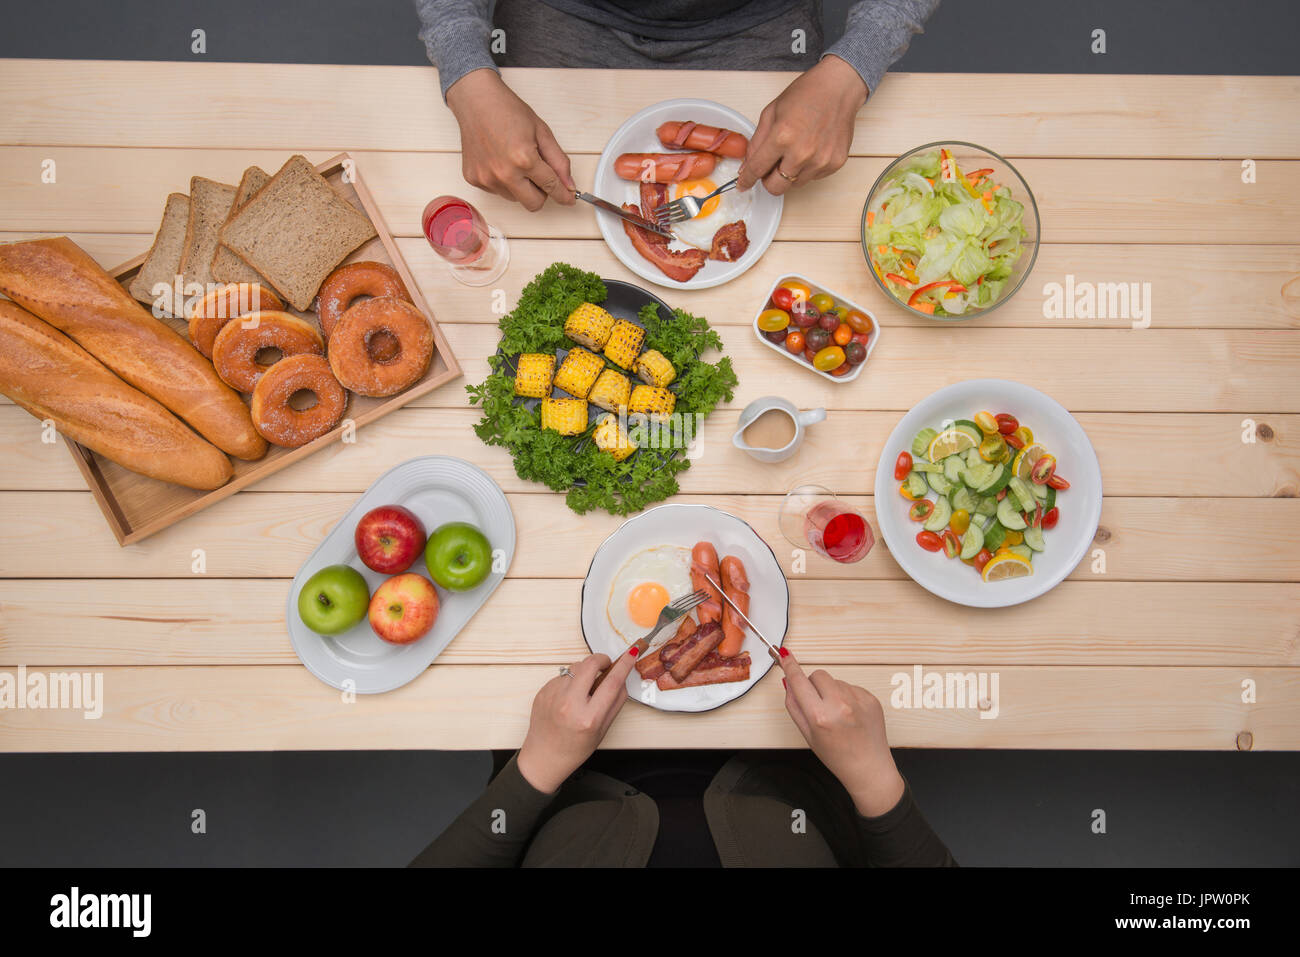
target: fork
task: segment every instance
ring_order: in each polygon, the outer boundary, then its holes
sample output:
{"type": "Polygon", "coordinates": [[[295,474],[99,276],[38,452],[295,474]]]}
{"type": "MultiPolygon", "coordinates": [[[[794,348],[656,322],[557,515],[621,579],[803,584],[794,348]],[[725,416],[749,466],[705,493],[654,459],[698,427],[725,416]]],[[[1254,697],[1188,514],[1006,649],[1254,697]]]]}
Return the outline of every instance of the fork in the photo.
{"type": "MultiPolygon", "coordinates": [[[[645,654],[653,637],[667,625],[681,618],[707,599],[709,594],[703,590],[698,590],[688,595],[674,600],[663,608],[655,625],[648,634],[636,642],[637,658],[645,654]]],[[[600,672],[591,688],[593,695],[614,665],[612,664],[600,672]]]]}
{"type": "Polygon", "coordinates": [[[658,207],[654,211],[654,217],[657,225],[664,227],[693,218],[699,214],[705,202],[736,186],[738,179],[733,179],[707,195],[702,197],[687,195],[658,207]]]}

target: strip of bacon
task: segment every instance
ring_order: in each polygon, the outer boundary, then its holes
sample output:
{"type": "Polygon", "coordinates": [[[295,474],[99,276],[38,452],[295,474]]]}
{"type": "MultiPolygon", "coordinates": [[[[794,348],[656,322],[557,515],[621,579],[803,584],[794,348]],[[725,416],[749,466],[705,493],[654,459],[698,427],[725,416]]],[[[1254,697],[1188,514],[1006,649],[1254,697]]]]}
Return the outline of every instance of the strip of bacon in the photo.
{"type": "MultiPolygon", "coordinates": [[[[689,281],[706,263],[707,255],[700,249],[677,251],[669,249],[663,238],[624,220],[623,225],[636,251],[644,258],[652,263],[671,279],[681,282],[689,281]]],[[[635,204],[623,204],[623,209],[638,216],[643,216],[641,209],[635,204]]]]}
{"type": "Polygon", "coordinates": [[[671,661],[665,664],[669,673],[676,682],[683,682],[702,660],[714,650],[724,637],[721,625],[716,622],[708,622],[699,627],[683,644],[671,661]]]}
{"type": "Polygon", "coordinates": [[[714,235],[709,258],[715,260],[727,262],[734,262],[743,256],[749,245],[746,226],[743,220],[721,226],[714,235]]]}
{"type": "Polygon", "coordinates": [[[696,686],[749,680],[751,660],[748,651],[733,658],[725,659],[713,653],[705,657],[683,681],[677,681],[670,672],[657,677],[657,689],[664,691],[696,686]]]}
{"type": "MultiPolygon", "coordinates": [[[[645,219],[652,219],[654,211],[668,202],[668,187],[664,184],[643,181],[640,185],[640,208],[647,211],[643,214],[645,219]]],[[[644,231],[649,241],[661,245],[668,246],[669,238],[648,231],[644,231]]]]}
{"type": "Polygon", "coordinates": [[[667,666],[674,659],[684,643],[696,630],[697,626],[694,620],[688,615],[683,618],[675,635],[659,648],[637,660],[635,666],[643,680],[654,680],[667,671],[667,666]]]}

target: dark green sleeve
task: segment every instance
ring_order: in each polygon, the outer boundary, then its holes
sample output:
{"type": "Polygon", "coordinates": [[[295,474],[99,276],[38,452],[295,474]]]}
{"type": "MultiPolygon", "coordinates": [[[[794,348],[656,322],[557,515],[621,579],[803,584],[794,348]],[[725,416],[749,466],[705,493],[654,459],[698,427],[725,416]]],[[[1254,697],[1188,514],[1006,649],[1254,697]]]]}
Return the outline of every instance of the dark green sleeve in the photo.
{"type": "Polygon", "coordinates": [[[516,753],[477,799],[440,835],[411,862],[410,867],[518,867],[542,815],[556,795],[539,792],[519,772],[516,753]]]}
{"type": "Polygon", "coordinates": [[[956,862],[947,848],[925,819],[914,800],[909,783],[905,781],[904,792],[897,804],[882,815],[870,818],[858,815],[857,824],[870,867],[956,867],[956,862]]]}

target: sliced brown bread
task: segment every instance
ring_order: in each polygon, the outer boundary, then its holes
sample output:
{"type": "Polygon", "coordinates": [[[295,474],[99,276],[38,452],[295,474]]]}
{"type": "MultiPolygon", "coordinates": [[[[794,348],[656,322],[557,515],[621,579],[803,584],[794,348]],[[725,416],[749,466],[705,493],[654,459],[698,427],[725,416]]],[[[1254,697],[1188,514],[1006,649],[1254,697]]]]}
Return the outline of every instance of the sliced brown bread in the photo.
{"type": "Polygon", "coordinates": [[[218,244],[218,233],[228,216],[236,194],[234,186],[195,176],[191,179],[190,212],[185,235],[185,247],[181,258],[180,271],[184,277],[185,284],[198,283],[205,287],[215,281],[210,267],[218,244]]]}
{"type": "Polygon", "coordinates": [[[220,229],[220,241],[264,277],[296,310],[308,311],[323,280],[347,255],[377,234],[371,220],[340,196],[302,155],[295,155],[220,229]]]}
{"type": "MultiPolygon", "coordinates": [[[[181,192],[168,195],[160,226],[150,249],[136,276],[129,285],[129,292],[136,300],[152,305],[156,298],[152,290],[156,283],[173,284],[178,273],[183,252],[190,205],[189,197],[181,192]]],[[[173,297],[167,296],[165,301],[170,303],[173,297]]]]}
{"type": "MultiPolygon", "coordinates": [[[[213,277],[220,283],[267,283],[263,277],[225,246],[219,245],[213,259],[211,269],[213,277]]],[[[270,180],[271,176],[257,166],[251,166],[245,170],[236,193],[227,222],[246,204],[248,200],[270,180]]]]}

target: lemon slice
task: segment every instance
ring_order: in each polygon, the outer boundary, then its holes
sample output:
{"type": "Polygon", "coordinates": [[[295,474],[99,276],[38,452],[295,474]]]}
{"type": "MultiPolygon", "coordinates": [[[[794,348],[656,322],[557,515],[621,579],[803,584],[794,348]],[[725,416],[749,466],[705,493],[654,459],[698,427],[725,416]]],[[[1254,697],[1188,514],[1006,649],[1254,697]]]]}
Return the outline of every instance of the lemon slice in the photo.
{"type": "Polygon", "coordinates": [[[1028,445],[1018,453],[1015,459],[1013,469],[1015,475],[1023,480],[1030,480],[1032,467],[1036,462],[1047,450],[1042,444],[1033,443],[1028,445]]]}
{"type": "Polygon", "coordinates": [[[985,564],[982,574],[984,582],[992,582],[1014,578],[1030,576],[1033,572],[1031,563],[1013,552],[1000,552],[985,564]]]}
{"type": "Polygon", "coordinates": [[[951,428],[938,433],[931,442],[927,450],[927,456],[932,463],[937,463],[947,456],[976,447],[977,443],[971,435],[961,429],[951,428]]]}

